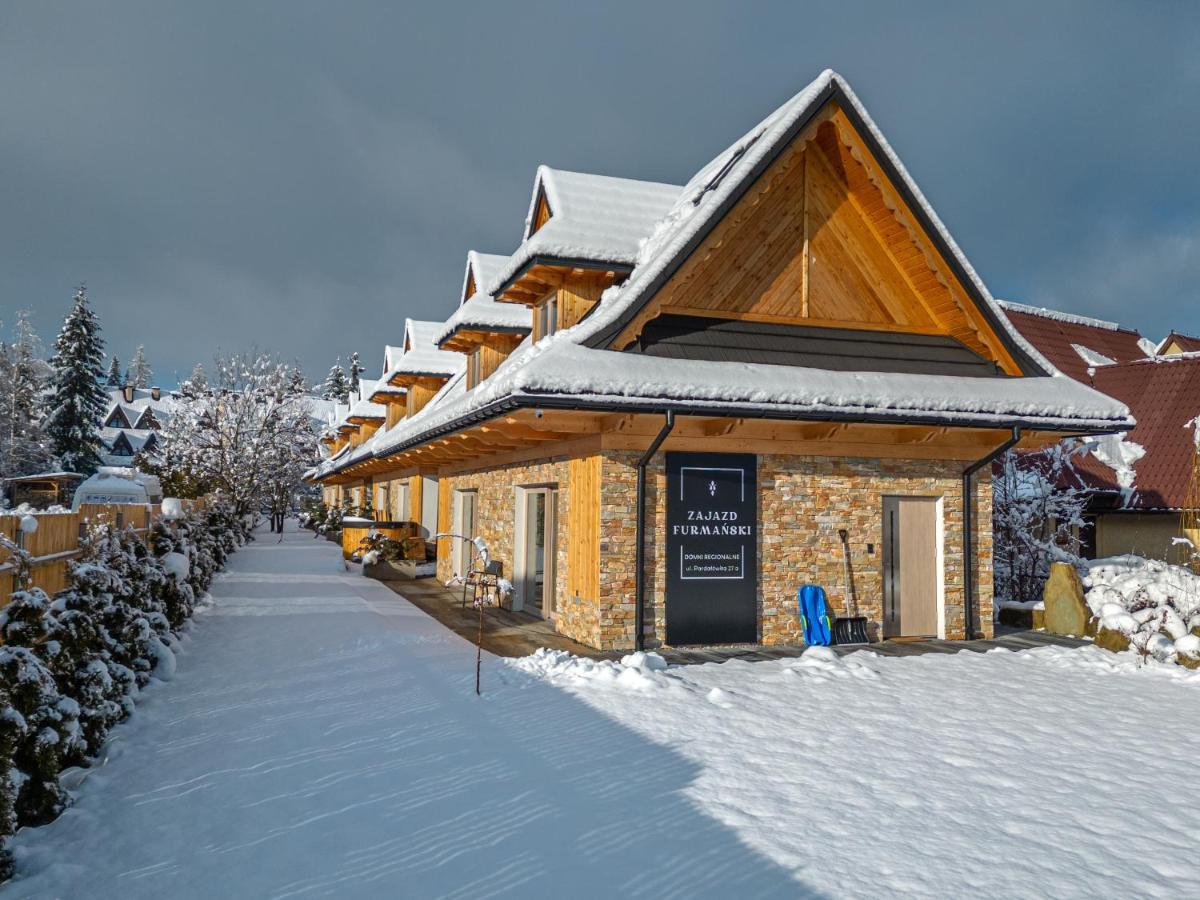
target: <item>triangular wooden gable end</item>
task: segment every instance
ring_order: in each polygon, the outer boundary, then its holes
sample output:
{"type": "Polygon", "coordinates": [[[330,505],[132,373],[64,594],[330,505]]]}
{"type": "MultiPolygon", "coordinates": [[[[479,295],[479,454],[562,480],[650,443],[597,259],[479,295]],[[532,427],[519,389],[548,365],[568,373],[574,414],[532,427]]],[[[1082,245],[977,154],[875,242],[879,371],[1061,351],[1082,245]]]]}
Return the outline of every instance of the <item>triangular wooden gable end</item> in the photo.
{"type": "Polygon", "coordinates": [[[470,264],[468,264],[467,273],[463,295],[460,305],[471,299],[475,294],[477,290],[474,273],[470,264]]]}
{"type": "Polygon", "coordinates": [[[951,336],[1013,376],[1021,374],[1020,366],[922,227],[844,111],[832,99],[753,184],[610,345],[618,350],[630,344],[648,321],[662,314],[702,316],[770,322],[951,336]]]}
{"type": "Polygon", "coordinates": [[[124,432],[120,432],[113,441],[111,450],[111,454],[117,456],[133,456],[134,452],[131,444],[124,432]]]}
{"type": "Polygon", "coordinates": [[[535,233],[551,218],[552,214],[545,192],[544,186],[539,184],[537,191],[536,199],[533,216],[529,230],[528,236],[532,236],[535,233]]]}
{"type": "Polygon", "coordinates": [[[125,428],[131,428],[132,426],[120,405],[116,405],[104,422],[104,427],[125,428]]]}

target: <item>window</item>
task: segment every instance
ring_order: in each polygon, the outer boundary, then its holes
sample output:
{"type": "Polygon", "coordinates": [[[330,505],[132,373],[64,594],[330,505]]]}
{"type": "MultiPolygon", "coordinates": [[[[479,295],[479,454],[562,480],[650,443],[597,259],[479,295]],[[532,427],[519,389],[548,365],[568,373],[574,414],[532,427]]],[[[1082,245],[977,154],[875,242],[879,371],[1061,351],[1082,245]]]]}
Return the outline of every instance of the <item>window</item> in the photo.
{"type": "Polygon", "coordinates": [[[478,384],[480,380],[480,366],[479,351],[477,347],[468,354],[467,363],[467,372],[466,374],[468,390],[472,388],[478,384]]]}
{"type": "Polygon", "coordinates": [[[535,308],[537,339],[554,334],[557,329],[557,298],[556,294],[552,294],[535,308]]]}
{"type": "Polygon", "coordinates": [[[455,574],[464,575],[472,564],[472,548],[465,542],[476,537],[476,493],[472,491],[455,491],[452,515],[452,531],[457,537],[453,540],[452,547],[453,555],[452,564],[455,574]]]}

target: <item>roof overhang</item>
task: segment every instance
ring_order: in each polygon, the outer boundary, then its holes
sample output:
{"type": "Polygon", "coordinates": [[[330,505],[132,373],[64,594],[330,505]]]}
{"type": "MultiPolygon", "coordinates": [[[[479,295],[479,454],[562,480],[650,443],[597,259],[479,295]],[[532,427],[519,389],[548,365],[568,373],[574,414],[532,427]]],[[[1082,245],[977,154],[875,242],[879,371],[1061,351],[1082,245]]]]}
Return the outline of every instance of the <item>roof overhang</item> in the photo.
{"type": "Polygon", "coordinates": [[[531,333],[531,328],[516,326],[481,325],[467,322],[458,325],[438,341],[437,345],[440,349],[461,352],[466,352],[490,337],[498,335],[523,337],[531,333]]]}
{"type": "Polygon", "coordinates": [[[497,286],[493,296],[496,301],[530,305],[536,302],[550,290],[557,287],[568,275],[600,272],[615,278],[632,273],[633,265],[628,262],[599,259],[571,258],[542,255],[535,255],[519,268],[514,275],[497,286]]]}
{"type": "Polygon", "coordinates": [[[416,384],[422,379],[433,379],[445,382],[452,376],[442,371],[430,371],[412,370],[414,371],[393,372],[389,378],[389,385],[396,387],[410,388],[416,384]]]}

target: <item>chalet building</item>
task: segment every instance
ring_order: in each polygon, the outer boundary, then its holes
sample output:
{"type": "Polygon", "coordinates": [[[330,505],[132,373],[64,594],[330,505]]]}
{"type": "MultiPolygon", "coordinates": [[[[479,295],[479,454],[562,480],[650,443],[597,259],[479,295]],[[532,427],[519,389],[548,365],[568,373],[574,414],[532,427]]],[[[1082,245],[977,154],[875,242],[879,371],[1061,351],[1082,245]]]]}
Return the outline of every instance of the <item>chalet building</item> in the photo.
{"type": "MultiPolygon", "coordinates": [[[[742,642],[794,643],[802,637],[796,590],[807,583],[825,587],[833,609],[868,616],[873,636],[986,636],[991,630],[990,461],[1009,446],[1038,447],[1067,436],[1118,433],[1135,424],[1124,405],[1064,374],[1011,325],[844,80],[827,71],[679,186],[538,168],[520,245],[506,258],[470,254],[460,304],[444,324],[406,323],[404,349],[381,379],[406,393],[385,396],[384,426],[330,441],[331,456],[311,474],[329,495],[386,482],[394,515],[407,510],[435,534],[480,536],[514,588],[506,604],[551,621],[558,631],[594,648],[742,642]]],[[[437,540],[438,578],[447,579],[468,564],[459,539],[437,540]]]]}
{"type": "Polygon", "coordinates": [[[105,466],[131,466],[136,455],[156,456],[160,449],[160,432],[170,418],[171,395],[158,388],[140,389],[127,385],[123,387],[108,390],[109,404],[102,421],[100,436],[102,445],[101,460],[105,466]]]}
{"type": "Polygon", "coordinates": [[[1080,535],[1084,556],[1105,557],[1130,553],[1180,563],[1188,561],[1192,547],[1176,538],[1186,538],[1200,548],[1200,529],[1184,522],[1185,512],[1200,506],[1200,466],[1197,462],[1196,423],[1200,414],[1200,352],[1200,341],[1174,331],[1156,345],[1135,331],[1112,322],[1005,302],[1005,312],[1018,331],[1065,374],[1126,404],[1138,424],[1121,439],[1109,438],[1098,441],[1093,451],[1077,458],[1072,486],[1089,491],[1085,528],[1080,535]],[[1121,485],[1121,474],[1114,467],[1123,449],[1132,462],[1132,486],[1121,485]]]}

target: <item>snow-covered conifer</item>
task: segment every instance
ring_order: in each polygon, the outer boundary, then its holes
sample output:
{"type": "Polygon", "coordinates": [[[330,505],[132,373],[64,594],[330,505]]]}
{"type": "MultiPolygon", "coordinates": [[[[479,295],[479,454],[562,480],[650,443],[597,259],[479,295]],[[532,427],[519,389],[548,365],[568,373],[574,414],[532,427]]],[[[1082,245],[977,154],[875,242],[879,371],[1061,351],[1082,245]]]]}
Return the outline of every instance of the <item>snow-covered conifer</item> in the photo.
{"type": "Polygon", "coordinates": [[[334,400],[340,403],[346,403],[348,399],[349,387],[345,372],[340,363],[340,358],[330,369],[323,386],[322,397],[327,400],[334,400]]]}
{"type": "Polygon", "coordinates": [[[52,461],[49,443],[41,422],[42,397],[50,372],[49,365],[40,357],[41,347],[40,341],[32,325],[29,311],[20,311],[14,329],[14,343],[0,345],[0,474],[7,476],[27,474],[44,470],[52,461]]]}
{"type": "Polygon", "coordinates": [[[13,760],[15,767],[22,775],[15,802],[17,817],[21,823],[40,824],[53,820],[68,804],[69,798],[57,778],[65,763],[80,761],[82,757],[82,735],[79,727],[77,703],[61,694],[51,673],[34,652],[26,647],[0,646],[0,681],[7,688],[13,711],[20,716],[22,724],[14,751],[13,760]]]}
{"type": "Polygon", "coordinates": [[[357,393],[360,389],[360,379],[363,370],[359,360],[359,354],[355,351],[350,354],[350,364],[348,384],[348,391],[352,393],[357,393]]]}
{"type": "Polygon", "coordinates": [[[130,368],[130,377],[135,388],[149,388],[153,381],[153,370],[146,359],[144,345],[138,345],[135,352],[130,368]]]}
{"type": "Polygon", "coordinates": [[[99,429],[107,398],[101,384],[102,376],[103,342],[100,336],[100,326],[88,302],[85,289],[81,286],[75,296],[73,305],[56,340],[52,380],[53,394],[45,427],[53,453],[58,456],[64,469],[85,474],[93,473],[99,465],[99,429]]]}
{"type": "Polygon", "coordinates": [[[107,388],[120,388],[123,384],[119,358],[114,355],[110,359],[110,363],[105,383],[107,388]]]}

